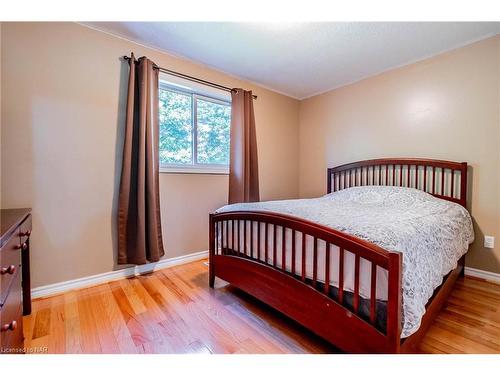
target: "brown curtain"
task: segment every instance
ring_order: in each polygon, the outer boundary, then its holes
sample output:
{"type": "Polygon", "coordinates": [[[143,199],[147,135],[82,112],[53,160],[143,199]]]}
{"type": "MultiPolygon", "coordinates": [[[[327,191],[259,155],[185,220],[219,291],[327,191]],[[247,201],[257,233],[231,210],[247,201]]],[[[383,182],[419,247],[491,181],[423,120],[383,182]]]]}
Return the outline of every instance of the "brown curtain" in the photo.
{"type": "Polygon", "coordinates": [[[232,94],[231,125],[230,142],[230,163],[229,186],[229,203],[248,202],[254,202],[259,201],[259,188],[257,151],[255,123],[252,92],[239,89],[233,89],[232,94]]]}
{"type": "Polygon", "coordinates": [[[159,73],[152,61],[144,57],[140,58],[136,64],[133,53],[129,61],[130,65],[123,159],[118,207],[118,264],[143,264],[147,261],[154,262],[159,260],[164,254],[162,238],[159,199],[159,167],[158,142],[159,122],[158,109],[159,104],[158,91],[158,85],[159,73]]]}

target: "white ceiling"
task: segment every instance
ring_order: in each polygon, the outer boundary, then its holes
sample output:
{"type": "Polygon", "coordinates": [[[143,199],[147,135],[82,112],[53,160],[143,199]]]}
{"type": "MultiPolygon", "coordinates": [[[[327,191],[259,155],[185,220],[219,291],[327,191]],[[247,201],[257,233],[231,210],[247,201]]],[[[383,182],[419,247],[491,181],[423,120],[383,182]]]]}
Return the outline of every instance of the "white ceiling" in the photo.
{"type": "Polygon", "coordinates": [[[293,97],[301,99],[336,88],[402,65],[410,63],[500,33],[500,22],[445,22],[391,23],[387,22],[317,23],[241,23],[207,22],[93,22],[86,25],[168,52],[173,53],[293,97]]]}

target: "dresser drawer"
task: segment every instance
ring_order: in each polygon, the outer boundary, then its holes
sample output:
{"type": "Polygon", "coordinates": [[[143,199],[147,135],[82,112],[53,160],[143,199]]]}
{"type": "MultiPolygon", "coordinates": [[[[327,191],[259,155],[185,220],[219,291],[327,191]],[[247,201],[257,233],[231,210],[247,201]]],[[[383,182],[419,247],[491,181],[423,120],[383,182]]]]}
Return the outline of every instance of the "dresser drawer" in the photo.
{"type": "Polygon", "coordinates": [[[0,306],[3,306],[15,275],[20,271],[21,257],[21,243],[18,229],[0,250],[0,306]]]}
{"type": "MultiPolygon", "coordinates": [[[[0,309],[0,353],[9,353],[9,350],[23,347],[22,306],[21,273],[19,269],[15,272],[13,282],[6,300],[4,304],[0,309]]],[[[10,353],[16,353],[16,351],[10,351],[10,353]]]]}
{"type": "Polygon", "coordinates": [[[32,226],[32,217],[33,216],[29,215],[28,216],[23,222],[20,226],[19,235],[21,239],[21,243],[22,243],[26,242],[29,238],[31,234],[32,226]]]}

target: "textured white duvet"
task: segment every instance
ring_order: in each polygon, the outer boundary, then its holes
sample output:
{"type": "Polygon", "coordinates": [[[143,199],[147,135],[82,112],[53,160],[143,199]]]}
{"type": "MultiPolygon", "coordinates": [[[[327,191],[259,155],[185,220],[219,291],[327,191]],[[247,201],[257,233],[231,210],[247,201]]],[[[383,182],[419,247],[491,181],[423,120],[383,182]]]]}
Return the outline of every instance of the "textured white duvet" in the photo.
{"type": "MultiPolygon", "coordinates": [[[[425,306],[434,291],[442,282],[444,276],[457,266],[457,262],[467,250],[474,237],[470,214],[460,205],[437,198],[425,192],[410,188],[381,186],[366,186],[346,189],[315,199],[304,199],[235,204],[222,207],[216,212],[243,211],[268,211],[292,215],[342,231],[376,244],[385,249],[403,253],[403,322],[402,337],[407,337],[418,329],[425,310],[425,306]]],[[[370,267],[368,262],[360,262],[360,294],[365,298],[370,298],[370,267]]],[[[354,256],[347,252],[345,260],[344,290],[353,290],[354,256]]],[[[387,271],[377,269],[377,299],[387,300],[387,271]]],[[[338,249],[332,248],[330,275],[331,284],[338,288],[338,249]]],[[[291,270],[291,231],[286,231],[286,269],[291,270]]],[[[312,277],[312,240],[308,238],[308,248],[306,260],[308,277],[312,277]]],[[[277,264],[281,266],[281,232],[279,228],[277,235],[277,264]]],[[[318,244],[318,260],[324,259],[324,244],[321,240],[318,244]]],[[[318,279],[324,281],[324,263],[318,265],[318,279]]],[[[300,272],[301,257],[297,251],[296,270],[300,272]]],[[[256,247],[255,235],[252,239],[248,238],[247,243],[253,242],[256,247]]],[[[270,251],[269,263],[272,263],[272,251],[270,251]]],[[[270,236],[270,246],[272,250],[272,236],[270,236]]],[[[299,233],[296,240],[302,240],[299,233]]]]}

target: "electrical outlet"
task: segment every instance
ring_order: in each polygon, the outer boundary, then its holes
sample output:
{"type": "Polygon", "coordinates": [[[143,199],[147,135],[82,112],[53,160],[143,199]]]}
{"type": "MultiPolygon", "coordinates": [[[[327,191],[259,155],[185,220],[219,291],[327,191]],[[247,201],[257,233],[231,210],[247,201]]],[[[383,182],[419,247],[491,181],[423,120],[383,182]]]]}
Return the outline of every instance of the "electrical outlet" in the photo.
{"type": "Polygon", "coordinates": [[[493,249],[494,247],[494,242],[495,238],[492,236],[484,236],[484,247],[487,248],[493,249]]]}

